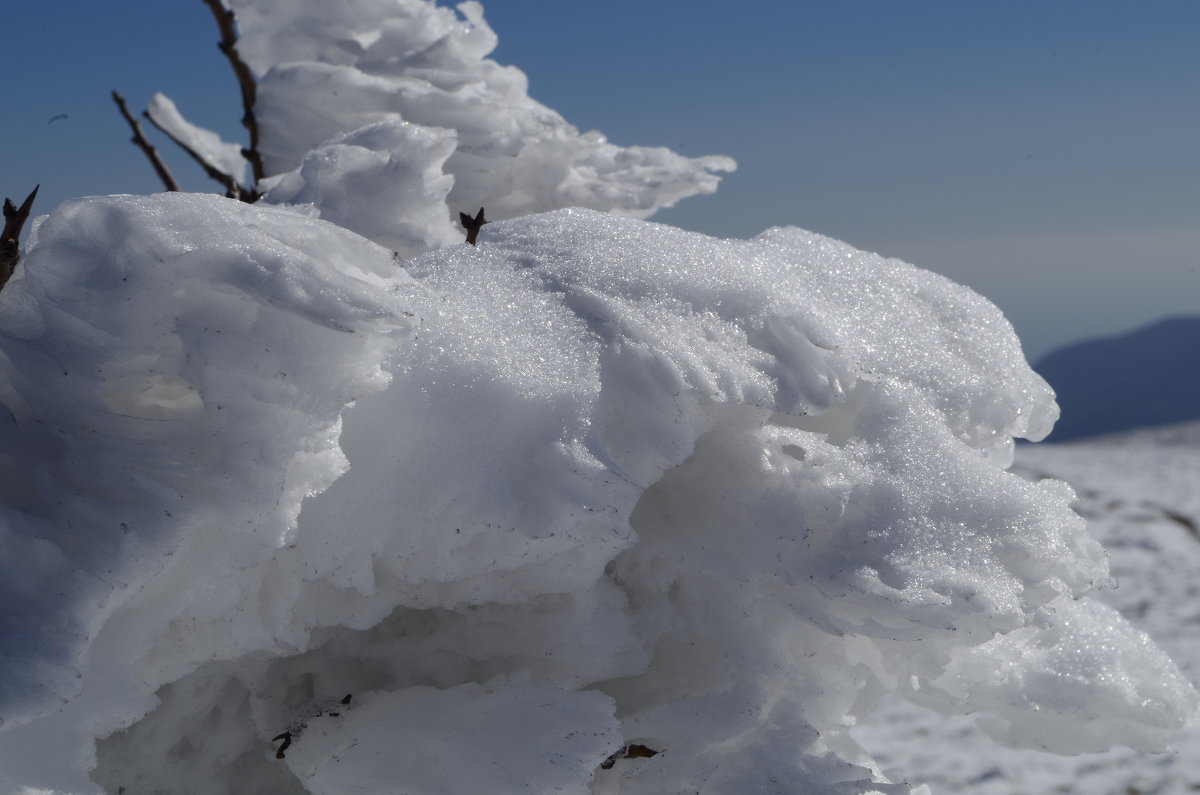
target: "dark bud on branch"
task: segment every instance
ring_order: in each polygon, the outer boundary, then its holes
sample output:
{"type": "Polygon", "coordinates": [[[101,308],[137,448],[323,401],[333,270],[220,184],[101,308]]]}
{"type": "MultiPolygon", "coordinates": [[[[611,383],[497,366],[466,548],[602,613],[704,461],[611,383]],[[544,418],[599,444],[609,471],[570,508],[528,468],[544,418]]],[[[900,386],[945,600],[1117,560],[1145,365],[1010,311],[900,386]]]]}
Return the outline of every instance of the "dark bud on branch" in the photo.
{"type": "Polygon", "coordinates": [[[19,238],[24,225],[27,221],[40,186],[38,185],[18,208],[11,199],[6,198],[3,205],[3,215],[5,220],[2,235],[0,235],[0,289],[2,289],[12,275],[20,258],[19,238]]]}
{"type": "Polygon", "coordinates": [[[472,245],[476,245],[476,241],[479,230],[483,225],[489,223],[484,216],[484,209],[482,206],[474,218],[466,213],[460,212],[460,220],[467,233],[466,236],[466,242],[472,245]]]}

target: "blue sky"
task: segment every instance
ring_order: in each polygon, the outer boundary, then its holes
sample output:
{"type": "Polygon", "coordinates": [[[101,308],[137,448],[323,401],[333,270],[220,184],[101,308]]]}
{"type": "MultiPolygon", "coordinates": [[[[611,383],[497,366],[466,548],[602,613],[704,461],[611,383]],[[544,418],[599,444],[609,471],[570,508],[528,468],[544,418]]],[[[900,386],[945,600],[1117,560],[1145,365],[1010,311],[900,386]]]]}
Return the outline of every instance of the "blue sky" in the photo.
{"type": "MultiPolygon", "coordinates": [[[[1122,331],[1167,315],[1200,313],[1200,38],[1200,2],[939,2],[769,0],[751,5],[682,0],[611,0],[601,4],[548,0],[493,0],[483,5],[501,43],[493,57],[528,73],[531,94],[583,129],[597,128],[618,144],[665,145],[687,154],[728,153],[740,163],[714,196],[689,199],[654,219],[711,234],[746,237],[772,225],[794,224],[938,271],[991,297],[1013,321],[1031,358],[1074,339],[1122,331]]],[[[60,0],[6,5],[8,71],[0,192],[20,199],[37,182],[44,184],[37,212],[80,194],[156,191],[159,186],[108,97],[120,89],[136,111],[159,89],[171,96],[191,120],[242,141],[236,85],[218,51],[212,18],[200,0],[60,0]],[[47,124],[59,112],[70,119],[47,124]]],[[[171,153],[171,164],[187,188],[209,190],[212,185],[188,161],[171,153]]]]}

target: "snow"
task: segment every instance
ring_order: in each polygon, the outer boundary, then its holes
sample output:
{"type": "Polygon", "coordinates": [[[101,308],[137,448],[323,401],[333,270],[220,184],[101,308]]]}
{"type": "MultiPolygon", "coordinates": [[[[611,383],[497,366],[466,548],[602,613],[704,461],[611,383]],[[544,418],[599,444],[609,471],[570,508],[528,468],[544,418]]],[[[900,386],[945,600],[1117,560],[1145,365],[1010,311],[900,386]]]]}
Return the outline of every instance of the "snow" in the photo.
{"type": "MultiPolygon", "coordinates": [[[[1069,479],[1080,492],[1076,506],[1111,557],[1112,586],[1096,592],[1095,597],[1137,626],[1179,662],[1185,676],[1193,682],[1200,678],[1200,612],[1197,608],[1196,572],[1200,571],[1200,543],[1194,530],[1200,517],[1194,486],[1200,474],[1200,425],[1193,424],[1057,445],[1021,447],[1017,457],[1017,471],[1029,478],[1060,477],[1069,479]]],[[[999,747],[968,719],[939,717],[910,703],[893,700],[858,725],[853,733],[881,763],[920,771],[936,792],[952,792],[970,795],[1006,795],[1011,792],[1112,793],[1140,792],[1173,795],[1193,792],[1200,783],[1200,735],[1193,728],[1177,737],[1169,753],[1147,753],[1119,747],[1105,753],[1066,757],[999,747]]],[[[1072,725],[1067,731],[1078,736],[1080,726],[1072,725]]]]}
{"type": "Polygon", "coordinates": [[[406,258],[460,241],[461,235],[450,221],[446,201],[455,179],[442,170],[457,142],[450,131],[413,125],[393,118],[373,123],[355,131],[335,136],[306,154],[299,168],[272,179],[265,202],[311,209],[313,214],[368,238],[406,258]]]}
{"type": "Polygon", "coordinates": [[[951,715],[971,713],[998,741],[1061,752],[1164,748],[1192,719],[1199,700],[1189,681],[1146,635],[1090,594],[1112,577],[1066,483],[1013,473],[1014,438],[1042,439],[1058,417],[1052,391],[1028,366],[1010,324],[988,300],[939,276],[797,228],[773,228],[750,240],[721,240],[632,218],[711,186],[723,161],[611,146],[528,98],[520,72],[485,59],[496,41],[475,2],[454,11],[416,0],[355,0],[349,3],[237,1],[247,55],[263,77],[264,143],[276,171],[256,206],[208,194],[74,199],[35,223],[20,270],[0,295],[0,527],[4,653],[0,658],[0,790],[15,792],[726,792],[905,793],[941,768],[918,756],[910,765],[866,721],[898,697],[951,715]],[[450,211],[484,204],[492,221],[466,246],[450,211]]]}
{"type": "Polygon", "coordinates": [[[209,195],[79,199],[47,218],[2,301],[10,482],[5,542],[24,563],[6,586],[27,609],[6,632],[30,656],[7,658],[2,768],[13,784],[87,792],[87,773],[110,789],[155,790],[185,779],[195,792],[264,791],[290,776],[314,793],[393,786],[402,767],[413,791],[448,792],[536,775],[535,789],[659,792],[672,784],[744,789],[779,779],[803,790],[862,780],[858,791],[896,791],[845,732],[885,691],[918,692],[948,711],[990,711],[1001,735],[1071,752],[1122,743],[1157,748],[1191,716],[1196,694],[1166,658],[1115,614],[1080,597],[1109,574],[1062,484],[1029,482],[1004,470],[1012,434],[1044,434],[1055,411],[1048,388],[1025,364],[1010,326],[982,297],[935,275],[794,228],[730,242],[579,208],[487,225],[477,247],[456,245],[397,264],[395,254],[335,225],[283,208],[249,206],[209,195]],[[345,715],[316,717],[278,761],[269,742],[313,701],[354,693],[345,715]],[[384,753],[420,735],[437,747],[468,746],[478,763],[463,768],[437,756],[384,753]],[[633,741],[664,752],[597,773],[601,761],[633,741]],[[34,602],[33,570],[61,592],[34,602]],[[1086,720],[1085,736],[1060,730],[1086,720]]]}
{"type": "MultiPolygon", "coordinates": [[[[4,658],[5,723],[18,719],[26,705],[61,697],[79,686],[57,668],[71,666],[76,648],[101,616],[143,588],[136,580],[174,558],[184,541],[218,545],[221,532],[235,558],[251,532],[273,545],[285,542],[304,497],[334,480],[345,464],[336,441],[341,411],[362,391],[380,388],[387,378],[379,363],[393,335],[407,336],[415,324],[407,307],[383,289],[398,280],[391,254],[349,232],[284,211],[201,197],[170,194],[152,198],[119,197],[71,201],[39,225],[24,273],[3,295],[3,400],[11,419],[5,426],[5,505],[9,522],[7,559],[23,580],[5,582],[11,597],[41,595],[11,621],[8,636],[32,652],[32,660],[4,658]],[[55,581],[59,594],[22,586],[35,575],[55,581]]],[[[212,578],[211,570],[173,580],[171,602],[185,604],[188,581],[212,578]]]]}

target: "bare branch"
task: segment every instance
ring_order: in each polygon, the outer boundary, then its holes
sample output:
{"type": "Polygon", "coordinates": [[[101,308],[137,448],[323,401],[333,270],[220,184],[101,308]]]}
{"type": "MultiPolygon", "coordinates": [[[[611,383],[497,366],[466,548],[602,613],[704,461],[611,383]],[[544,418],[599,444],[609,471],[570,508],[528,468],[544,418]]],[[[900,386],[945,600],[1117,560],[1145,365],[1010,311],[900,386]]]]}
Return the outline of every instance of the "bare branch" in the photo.
{"type": "Polygon", "coordinates": [[[252,203],[262,196],[255,189],[247,189],[237,183],[232,176],[214,167],[203,157],[187,144],[174,135],[167,129],[158,123],[148,111],[143,111],[143,117],[157,129],[169,138],[203,168],[208,176],[225,187],[227,197],[252,203]]]}
{"type": "Polygon", "coordinates": [[[154,147],[147,140],[144,135],[140,124],[130,113],[123,97],[120,93],[114,90],[111,95],[122,115],[129,124],[134,134],[132,142],[144,152],[162,181],[167,191],[181,191],[180,187],[154,147]]]}
{"type": "Polygon", "coordinates": [[[265,177],[259,146],[259,132],[254,110],[257,94],[257,86],[254,74],[236,51],[237,37],[234,12],[225,8],[221,0],[203,0],[213,13],[222,37],[218,47],[228,59],[238,81],[242,96],[243,112],[242,122],[249,134],[249,147],[243,150],[243,154],[250,163],[255,185],[265,177]]]}
{"type": "Polygon", "coordinates": [[[38,184],[18,209],[12,199],[6,198],[3,205],[4,226],[0,241],[0,290],[4,287],[12,275],[20,258],[19,239],[22,229],[30,214],[34,200],[40,188],[38,184]]]}

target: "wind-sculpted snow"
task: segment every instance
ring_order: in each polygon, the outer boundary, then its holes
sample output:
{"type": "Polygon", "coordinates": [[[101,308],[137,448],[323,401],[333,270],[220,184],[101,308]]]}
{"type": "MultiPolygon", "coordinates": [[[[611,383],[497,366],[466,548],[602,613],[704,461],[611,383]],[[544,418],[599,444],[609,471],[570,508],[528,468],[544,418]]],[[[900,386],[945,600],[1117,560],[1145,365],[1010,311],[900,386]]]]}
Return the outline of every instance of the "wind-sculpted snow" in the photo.
{"type": "MultiPolygon", "coordinates": [[[[460,3],[457,11],[422,0],[359,0],[349,3],[320,0],[231,0],[241,34],[237,49],[260,76],[255,113],[262,135],[261,149],[267,173],[276,176],[299,169],[307,181],[308,154],[366,126],[384,122],[412,125],[447,142],[449,149],[428,160],[420,145],[402,151],[373,135],[356,143],[361,149],[379,143],[378,152],[408,161],[407,169],[419,171],[432,163],[454,178],[447,194],[429,197],[426,212],[439,212],[445,225],[461,211],[485,206],[492,221],[569,206],[583,206],[643,218],[690,195],[713,193],[720,179],[714,172],[734,170],[734,161],[722,156],[687,158],[662,147],[617,147],[595,131],[582,134],[558,113],[529,97],[525,74],[486,57],[498,43],[477,2],[460,3]]],[[[319,211],[350,216],[339,195],[356,193],[376,205],[374,213],[406,224],[413,198],[366,190],[361,180],[332,193],[328,186],[341,172],[325,169],[325,189],[302,199],[276,193],[268,201],[312,201],[319,211]]]]}
{"type": "Polygon", "coordinates": [[[70,202],[41,224],[24,268],[0,297],[1,398],[13,415],[6,431],[4,544],[6,622],[0,784],[88,792],[90,777],[111,792],[708,792],[903,793],[909,785],[878,770],[845,732],[891,689],[948,711],[984,710],[998,736],[1069,753],[1119,743],[1156,748],[1195,711],[1196,694],[1165,657],[1114,613],[1079,598],[1108,577],[1105,557],[1070,507],[1072,491],[1056,481],[1030,483],[1006,472],[1013,435],[1043,436],[1056,415],[1050,390],[1026,365],[1008,322],[983,298],[938,276],[796,229],[773,229],[750,241],[727,241],[588,210],[565,210],[487,225],[479,240],[398,263],[392,252],[323,221],[209,196],[166,196],[70,202]]]}

